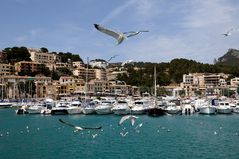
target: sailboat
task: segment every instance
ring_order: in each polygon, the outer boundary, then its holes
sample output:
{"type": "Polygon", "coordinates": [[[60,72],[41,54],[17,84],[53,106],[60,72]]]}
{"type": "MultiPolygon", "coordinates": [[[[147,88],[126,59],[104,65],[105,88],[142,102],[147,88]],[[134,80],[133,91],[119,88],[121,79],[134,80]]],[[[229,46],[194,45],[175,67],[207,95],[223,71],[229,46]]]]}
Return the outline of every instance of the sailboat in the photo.
{"type": "Polygon", "coordinates": [[[156,82],[156,68],[154,65],[154,103],[150,106],[149,107],[146,111],[146,113],[150,116],[155,116],[153,117],[165,115],[166,114],[166,110],[164,108],[157,105],[157,97],[156,82]]]}
{"type": "Polygon", "coordinates": [[[4,84],[4,80],[5,79],[1,78],[1,85],[0,83],[1,87],[1,97],[0,108],[6,108],[12,106],[12,103],[8,102],[10,101],[5,101],[4,98],[4,85],[6,89],[6,85],[4,84]]]}
{"type": "Polygon", "coordinates": [[[96,103],[98,102],[93,102],[93,101],[88,103],[87,100],[88,84],[88,75],[89,59],[87,56],[87,65],[86,76],[85,91],[84,107],[82,109],[82,113],[86,115],[93,114],[97,113],[95,111],[96,103]]]}

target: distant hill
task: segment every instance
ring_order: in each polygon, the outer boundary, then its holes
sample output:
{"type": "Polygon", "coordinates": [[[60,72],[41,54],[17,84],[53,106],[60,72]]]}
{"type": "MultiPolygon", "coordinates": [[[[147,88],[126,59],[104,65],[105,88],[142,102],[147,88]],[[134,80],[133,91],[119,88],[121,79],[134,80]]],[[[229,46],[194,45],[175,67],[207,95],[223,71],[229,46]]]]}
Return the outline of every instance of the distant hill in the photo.
{"type": "Polygon", "coordinates": [[[220,56],[216,62],[216,64],[231,65],[239,65],[239,50],[233,49],[229,49],[228,52],[221,57],[220,56]]]}

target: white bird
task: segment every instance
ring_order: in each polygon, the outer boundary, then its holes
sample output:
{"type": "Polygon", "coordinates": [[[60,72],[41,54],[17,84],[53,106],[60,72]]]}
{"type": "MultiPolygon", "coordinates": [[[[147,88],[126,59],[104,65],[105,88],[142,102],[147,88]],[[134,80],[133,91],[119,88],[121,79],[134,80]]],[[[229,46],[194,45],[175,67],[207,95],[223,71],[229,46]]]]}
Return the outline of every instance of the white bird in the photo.
{"type": "Polygon", "coordinates": [[[234,29],[232,27],[231,29],[227,31],[228,32],[221,34],[224,35],[226,38],[226,36],[230,36],[232,32],[234,29]]]}
{"type": "Polygon", "coordinates": [[[217,135],[217,132],[215,130],[214,135],[217,135]]]}
{"type": "Polygon", "coordinates": [[[129,132],[122,133],[124,132],[119,133],[121,134],[121,136],[125,137],[128,133],[129,132]]]}
{"type": "Polygon", "coordinates": [[[142,127],[143,123],[141,123],[134,128],[136,129],[142,127]]]}
{"type": "Polygon", "coordinates": [[[92,134],[92,138],[94,138],[99,135],[97,134],[92,134]]]}
{"type": "Polygon", "coordinates": [[[60,122],[67,125],[72,127],[75,128],[74,132],[78,132],[85,129],[101,129],[102,127],[103,126],[97,127],[93,127],[95,128],[89,127],[82,127],[74,125],[70,123],[66,122],[61,119],[59,119],[60,122]]]}
{"type": "Polygon", "coordinates": [[[131,59],[129,60],[125,60],[127,61],[122,62],[121,66],[124,66],[125,64],[129,64],[133,62],[135,60],[131,59]]]}
{"type": "Polygon", "coordinates": [[[120,125],[126,120],[130,119],[131,121],[131,125],[134,126],[135,120],[139,117],[132,115],[125,115],[127,116],[123,116],[119,122],[119,126],[120,125]]]}
{"type": "Polygon", "coordinates": [[[98,24],[94,24],[95,28],[101,32],[102,32],[108,35],[113,37],[114,38],[118,41],[117,45],[121,44],[124,40],[128,38],[136,35],[142,32],[150,32],[146,30],[136,31],[132,31],[121,33],[123,32],[117,32],[106,28],[98,24]]]}
{"type": "Polygon", "coordinates": [[[120,55],[115,55],[109,58],[108,62],[112,60],[112,59],[117,57],[118,56],[120,55]]]}

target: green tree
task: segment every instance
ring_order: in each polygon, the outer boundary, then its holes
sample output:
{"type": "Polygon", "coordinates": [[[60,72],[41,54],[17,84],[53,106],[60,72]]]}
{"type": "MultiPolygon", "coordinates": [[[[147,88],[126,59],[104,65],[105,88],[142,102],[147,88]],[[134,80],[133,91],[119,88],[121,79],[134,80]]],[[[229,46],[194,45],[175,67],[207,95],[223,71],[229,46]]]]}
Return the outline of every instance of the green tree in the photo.
{"type": "Polygon", "coordinates": [[[39,49],[42,51],[40,52],[47,53],[48,53],[48,49],[44,47],[43,47],[39,49]]]}
{"type": "Polygon", "coordinates": [[[5,52],[7,55],[7,60],[8,62],[13,64],[13,63],[21,61],[31,61],[30,57],[30,53],[29,53],[27,48],[25,47],[14,47],[10,48],[6,48],[2,51],[5,52]]]}

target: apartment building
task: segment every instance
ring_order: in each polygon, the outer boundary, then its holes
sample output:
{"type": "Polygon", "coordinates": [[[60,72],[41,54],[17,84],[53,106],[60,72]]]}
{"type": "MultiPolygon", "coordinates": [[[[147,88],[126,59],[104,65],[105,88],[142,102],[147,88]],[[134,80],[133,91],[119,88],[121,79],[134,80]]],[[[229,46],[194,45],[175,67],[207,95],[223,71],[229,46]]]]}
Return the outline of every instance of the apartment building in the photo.
{"type": "Polygon", "coordinates": [[[51,53],[45,53],[40,50],[41,49],[36,49],[28,48],[28,50],[31,56],[30,57],[32,61],[38,62],[44,64],[54,63],[54,62],[59,60],[59,56],[57,54],[51,53]]]}
{"type": "Polygon", "coordinates": [[[74,68],[85,67],[85,64],[81,61],[74,61],[76,62],[72,62],[72,64],[74,68]]]}
{"type": "Polygon", "coordinates": [[[87,71],[87,69],[83,67],[79,67],[73,70],[73,75],[76,76],[81,79],[86,79],[86,74],[87,76],[88,80],[95,79],[96,78],[95,69],[88,69],[87,71]]]}
{"type": "Polygon", "coordinates": [[[8,64],[0,63],[0,76],[11,75],[13,75],[15,73],[14,70],[14,66],[10,64],[8,64]]]}
{"type": "Polygon", "coordinates": [[[212,94],[218,94],[219,91],[220,93],[220,89],[227,87],[226,79],[228,78],[228,75],[222,73],[218,74],[206,73],[191,73],[189,74],[184,74],[183,77],[183,81],[180,85],[183,90],[185,91],[185,95],[189,96],[194,95],[195,95],[196,92],[199,92],[203,94],[203,95],[212,94]]]}
{"type": "Polygon", "coordinates": [[[107,80],[106,71],[105,69],[95,69],[95,78],[101,80],[107,80]]]}
{"type": "Polygon", "coordinates": [[[21,62],[16,62],[15,65],[15,71],[18,75],[19,72],[41,72],[43,68],[44,68],[42,64],[38,62],[26,61],[19,61],[21,62]]]}

